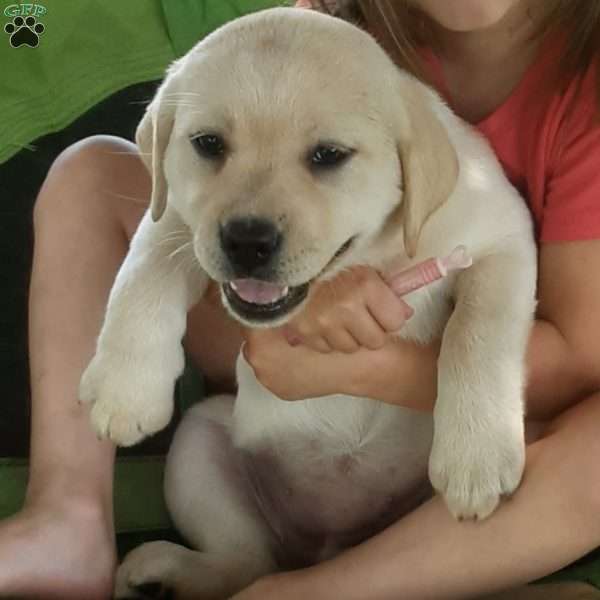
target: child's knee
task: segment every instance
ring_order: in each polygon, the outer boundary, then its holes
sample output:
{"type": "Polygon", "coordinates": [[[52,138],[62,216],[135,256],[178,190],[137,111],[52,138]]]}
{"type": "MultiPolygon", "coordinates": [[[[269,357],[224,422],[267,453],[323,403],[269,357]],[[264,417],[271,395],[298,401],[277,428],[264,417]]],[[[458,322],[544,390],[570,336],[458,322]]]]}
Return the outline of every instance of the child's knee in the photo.
{"type": "Polygon", "coordinates": [[[142,205],[149,192],[150,181],[146,170],[138,156],[135,144],[118,137],[102,135],[97,135],[79,141],[67,148],[56,158],[47,175],[34,208],[34,223],[36,227],[47,218],[53,218],[67,211],[70,216],[82,209],[86,213],[102,199],[103,210],[109,210],[112,203],[116,209],[128,199],[133,202],[136,198],[142,205]]]}

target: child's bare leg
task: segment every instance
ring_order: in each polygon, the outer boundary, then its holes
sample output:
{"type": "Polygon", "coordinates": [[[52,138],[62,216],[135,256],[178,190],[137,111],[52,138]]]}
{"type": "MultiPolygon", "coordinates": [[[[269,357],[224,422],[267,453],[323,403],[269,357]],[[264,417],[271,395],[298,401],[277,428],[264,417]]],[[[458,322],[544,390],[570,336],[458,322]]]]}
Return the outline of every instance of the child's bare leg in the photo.
{"type": "MultiPolygon", "coordinates": [[[[440,497],[433,499],[379,535],[333,560],[308,570],[262,582],[265,589],[279,589],[282,596],[290,600],[304,597],[362,599],[366,589],[372,599],[401,598],[405,600],[448,600],[474,598],[531,581],[555,571],[600,545],[600,437],[597,432],[600,421],[600,394],[594,394],[557,418],[543,438],[529,446],[524,480],[512,499],[508,500],[488,519],[479,523],[454,521],[440,497]],[[290,591],[282,588],[288,580],[290,591]]],[[[268,597],[265,592],[255,597],[268,597]]]]}
{"type": "Polygon", "coordinates": [[[31,470],[25,509],[0,525],[0,597],[87,598],[106,598],[110,595],[115,557],[112,521],[112,480],[114,452],[110,444],[98,442],[90,428],[87,413],[77,405],[77,389],[82,370],[91,357],[111,284],[128,246],[128,241],[144,211],[150,188],[149,177],[135,153],[135,146],[118,138],[98,137],[78,143],[63,153],[54,164],[40,192],[34,214],[35,248],[30,294],[30,351],[32,406],[31,470]]]}
{"type": "MultiPolygon", "coordinates": [[[[34,214],[35,248],[30,295],[30,349],[32,404],[31,472],[25,508],[16,516],[0,523],[0,597],[91,600],[109,597],[112,592],[113,569],[115,561],[112,507],[113,446],[98,441],[90,429],[88,413],[77,405],[77,391],[82,371],[91,358],[111,285],[133,234],[145,210],[150,193],[150,178],[136,154],[136,146],[124,140],[98,136],[73,145],[56,160],[40,192],[34,214]]],[[[190,326],[203,334],[187,336],[193,354],[216,390],[233,388],[233,365],[240,343],[239,330],[231,324],[218,302],[202,303],[190,313],[190,326]],[[208,348],[198,342],[214,337],[219,342],[208,348]]]]}

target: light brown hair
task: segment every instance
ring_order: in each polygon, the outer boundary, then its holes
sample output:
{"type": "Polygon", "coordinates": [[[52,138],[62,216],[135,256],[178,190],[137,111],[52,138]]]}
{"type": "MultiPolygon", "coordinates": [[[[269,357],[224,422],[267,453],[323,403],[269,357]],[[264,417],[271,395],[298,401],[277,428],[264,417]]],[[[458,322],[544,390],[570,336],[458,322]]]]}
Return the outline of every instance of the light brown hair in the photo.
{"type": "MultiPolygon", "coordinates": [[[[359,25],[369,30],[398,65],[426,81],[427,77],[420,64],[417,48],[423,44],[435,47],[435,37],[426,17],[406,1],[390,0],[313,0],[313,5],[359,25]]],[[[546,0],[551,6],[548,15],[535,34],[542,36],[557,30],[565,30],[568,36],[567,47],[562,59],[561,72],[565,79],[584,72],[594,63],[597,70],[597,92],[598,108],[600,114],[600,0],[546,0]]]]}

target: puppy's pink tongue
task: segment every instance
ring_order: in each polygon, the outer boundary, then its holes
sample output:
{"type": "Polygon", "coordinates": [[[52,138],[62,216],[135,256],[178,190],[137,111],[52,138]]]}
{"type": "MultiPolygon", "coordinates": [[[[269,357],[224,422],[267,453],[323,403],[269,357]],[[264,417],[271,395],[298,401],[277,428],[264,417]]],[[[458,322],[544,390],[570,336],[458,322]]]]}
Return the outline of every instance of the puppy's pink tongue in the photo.
{"type": "Polygon", "coordinates": [[[230,282],[231,286],[235,291],[243,300],[256,304],[269,304],[274,302],[286,295],[288,291],[288,287],[286,287],[254,279],[237,279],[230,282]]]}

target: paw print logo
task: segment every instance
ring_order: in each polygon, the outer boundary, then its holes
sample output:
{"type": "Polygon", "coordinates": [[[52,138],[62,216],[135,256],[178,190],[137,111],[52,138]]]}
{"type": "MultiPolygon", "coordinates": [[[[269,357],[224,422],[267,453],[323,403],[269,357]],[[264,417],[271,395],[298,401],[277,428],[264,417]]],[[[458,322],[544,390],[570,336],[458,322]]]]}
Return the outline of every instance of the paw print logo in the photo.
{"type": "Polygon", "coordinates": [[[4,30],[10,37],[10,45],[15,48],[25,45],[34,48],[38,46],[39,42],[39,36],[44,33],[45,28],[43,24],[37,21],[36,17],[30,16],[24,19],[22,16],[16,16],[12,22],[5,25],[4,30]]]}

